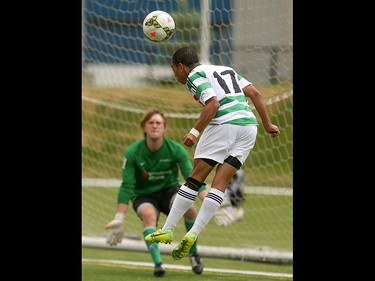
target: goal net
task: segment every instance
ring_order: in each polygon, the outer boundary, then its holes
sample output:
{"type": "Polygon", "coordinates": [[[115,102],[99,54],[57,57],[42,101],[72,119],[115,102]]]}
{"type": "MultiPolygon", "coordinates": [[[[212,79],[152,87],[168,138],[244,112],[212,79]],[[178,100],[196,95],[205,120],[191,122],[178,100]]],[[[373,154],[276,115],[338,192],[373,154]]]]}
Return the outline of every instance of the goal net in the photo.
{"type": "MultiPolygon", "coordinates": [[[[273,139],[265,132],[260,120],[257,143],[242,168],[245,173],[245,187],[244,218],[228,227],[218,226],[212,220],[199,237],[199,246],[207,255],[269,261],[292,261],[293,219],[293,85],[292,0],[238,0],[234,1],[218,0],[168,0],[158,1],[106,0],[83,0],[82,5],[82,236],[83,246],[106,247],[104,225],[113,219],[116,209],[118,189],[122,178],[121,170],[123,154],[128,145],[143,136],[139,121],[145,111],[155,107],[162,110],[167,118],[167,137],[181,142],[184,135],[192,128],[202,108],[184,87],[175,80],[171,67],[171,57],[178,48],[187,45],[196,49],[202,63],[230,65],[260,90],[265,98],[272,122],[280,127],[282,135],[273,139]],[[174,18],[176,26],[175,34],[167,41],[158,43],[149,41],[143,34],[142,23],[145,16],[153,10],[164,10],[174,18]]],[[[129,209],[125,225],[125,239],[120,248],[146,251],[142,235],[142,225],[134,211],[129,209]]],[[[179,241],[186,232],[182,220],[175,230],[175,240],[179,241]]],[[[187,148],[189,155],[193,159],[194,148],[187,148]]],[[[163,225],[166,217],[160,216],[159,227],[163,225]]],[[[210,175],[206,182],[210,185],[211,179],[210,175]]],[[[162,245],[161,250],[170,251],[162,245]]],[[[258,116],[256,111],[249,100],[254,112],[258,116]]]]}

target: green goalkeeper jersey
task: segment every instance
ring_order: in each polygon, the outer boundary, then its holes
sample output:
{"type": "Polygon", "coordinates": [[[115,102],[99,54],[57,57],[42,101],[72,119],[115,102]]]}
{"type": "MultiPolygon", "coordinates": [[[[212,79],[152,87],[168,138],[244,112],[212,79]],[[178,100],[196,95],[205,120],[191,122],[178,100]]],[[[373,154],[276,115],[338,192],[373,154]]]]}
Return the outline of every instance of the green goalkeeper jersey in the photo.
{"type": "Polygon", "coordinates": [[[134,200],[138,196],[150,194],[156,192],[174,185],[179,184],[179,168],[185,180],[189,176],[192,169],[192,164],[186,151],[181,144],[173,140],[164,137],[162,147],[158,150],[153,152],[149,150],[146,144],[146,139],[141,139],[131,144],[124,153],[124,159],[122,169],[122,183],[118,195],[118,203],[123,203],[128,204],[130,200],[134,200]]]}

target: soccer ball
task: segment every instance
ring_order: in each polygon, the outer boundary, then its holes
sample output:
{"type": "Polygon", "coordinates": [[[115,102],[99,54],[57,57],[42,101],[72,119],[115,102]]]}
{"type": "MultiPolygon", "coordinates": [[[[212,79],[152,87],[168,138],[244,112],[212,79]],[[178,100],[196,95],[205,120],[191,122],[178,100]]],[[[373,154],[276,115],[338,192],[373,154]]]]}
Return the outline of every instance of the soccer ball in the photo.
{"type": "Polygon", "coordinates": [[[145,18],[143,22],[143,31],[148,39],[154,42],[160,42],[168,40],[173,34],[175,29],[175,24],[174,20],[168,13],[164,11],[157,10],[148,14],[145,18]]]}

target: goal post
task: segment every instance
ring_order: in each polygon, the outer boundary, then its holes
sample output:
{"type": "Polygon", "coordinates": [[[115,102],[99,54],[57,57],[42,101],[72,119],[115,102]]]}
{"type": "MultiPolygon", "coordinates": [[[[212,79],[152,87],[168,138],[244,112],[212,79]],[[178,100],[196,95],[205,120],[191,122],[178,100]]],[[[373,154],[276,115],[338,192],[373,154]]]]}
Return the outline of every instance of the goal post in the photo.
{"type": "MultiPolygon", "coordinates": [[[[180,142],[194,124],[202,108],[194,101],[185,87],[177,82],[170,67],[172,55],[177,48],[188,45],[196,49],[202,62],[232,66],[263,93],[272,122],[281,128],[281,136],[272,139],[265,131],[260,123],[256,145],[242,168],[245,173],[246,196],[244,204],[245,214],[243,219],[228,227],[217,226],[212,220],[199,237],[199,244],[208,256],[215,253],[212,249],[219,248],[218,257],[236,257],[232,253],[245,251],[248,259],[258,260],[261,254],[263,261],[292,261],[293,253],[293,52],[292,28],[293,18],[292,0],[238,0],[234,1],[218,0],[167,0],[163,1],[99,0],[83,0],[82,8],[82,245],[104,247],[105,224],[112,219],[116,210],[117,194],[120,184],[123,153],[129,144],[143,136],[139,121],[144,112],[149,109],[155,107],[163,111],[167,119],[167,136],[180,142]],[[168,41],[157,43],[149,41],[143,34],[142,23],[145,16],[153,10],[165,10],[175,19],[176,31],[168,41]]],[[[131,250],[142,241],[142,225],[133,210],[129,210],[126,217],[124,247],[131,250]]],[[[175,232],[176,242],[186,232],[180,220],[175,232]]],[[[194,148],[187,148],[190,158],[193,159],[194,148]]],[[[161,215],[159,227],[166,218],[161,215]]],[[[212,179],[211,174],[206,181],[209,185],[212,179]]],[[[257,112],[249,100],[250,105],[258,117],[257,112]]],[[[147,250],[142,245],[139,250],[147,250]]]]}

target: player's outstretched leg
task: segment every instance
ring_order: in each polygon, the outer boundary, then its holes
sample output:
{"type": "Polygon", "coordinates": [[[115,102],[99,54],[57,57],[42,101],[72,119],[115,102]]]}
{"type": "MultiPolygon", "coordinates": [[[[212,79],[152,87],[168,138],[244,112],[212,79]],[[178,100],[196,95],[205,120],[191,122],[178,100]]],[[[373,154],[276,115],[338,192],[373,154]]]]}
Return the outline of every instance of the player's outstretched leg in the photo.
{"type": "Polygon", "coordinates": [[[182,259],[184,257],[188,254],[190,249],[195,242],[197,238],[197,236],[195,232],[188,232],[183,238],[179,245],[178,245],[173,249],[171,254],[173,259],[176,260],[182,259]]]}
{"type": "Polygon", "coordinates": [[[172,229],[168,229],[166,232],[161,229],[158,229],[158,230],[150,234],[145,237],[145,241],[148,242],[152,243],[153,242],[159,242],[167,244],[169,244],[172,242],[173,238],[173,231],[172,229]]]}

